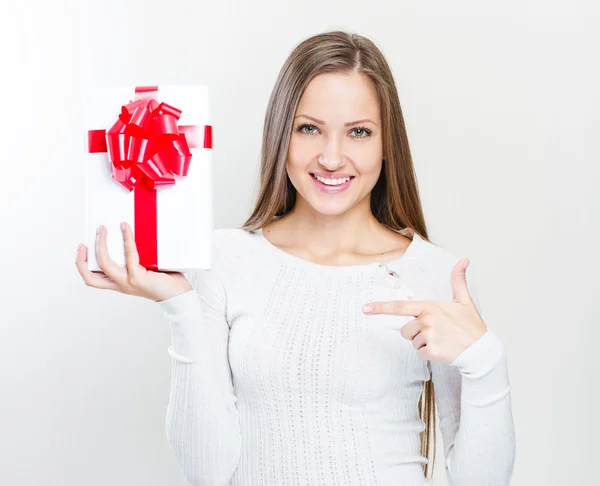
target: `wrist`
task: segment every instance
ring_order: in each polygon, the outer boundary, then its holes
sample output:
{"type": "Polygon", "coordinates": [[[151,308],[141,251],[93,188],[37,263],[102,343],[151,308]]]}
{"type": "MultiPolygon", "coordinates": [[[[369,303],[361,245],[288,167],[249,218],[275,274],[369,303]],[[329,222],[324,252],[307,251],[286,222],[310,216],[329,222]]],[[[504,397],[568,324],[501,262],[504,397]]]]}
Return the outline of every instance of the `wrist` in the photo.
{"type": "Polygon", "coordinates": [[[187,293],[193,289],[192,285],[188,281],[186,284],[182,285],[177,288],[171,290],[167,293],[160,295],[153,299],[156,303],[161,303],[165,301],[182,295],[187,293]]]}

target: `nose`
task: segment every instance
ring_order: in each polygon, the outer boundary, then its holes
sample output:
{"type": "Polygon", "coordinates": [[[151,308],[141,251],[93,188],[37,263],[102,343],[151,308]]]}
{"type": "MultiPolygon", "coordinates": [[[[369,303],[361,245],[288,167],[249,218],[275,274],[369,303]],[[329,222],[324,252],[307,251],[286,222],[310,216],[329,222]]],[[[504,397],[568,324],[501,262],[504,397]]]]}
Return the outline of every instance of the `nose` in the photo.
{"type": "Polygon", "coordinates": [[[343,155],[341,151],[340,143],[332,138],[327,144],[324,150],[318,157],[318,162],[323,166],[329,170],[335,170],[345,164],[343,155]]]}

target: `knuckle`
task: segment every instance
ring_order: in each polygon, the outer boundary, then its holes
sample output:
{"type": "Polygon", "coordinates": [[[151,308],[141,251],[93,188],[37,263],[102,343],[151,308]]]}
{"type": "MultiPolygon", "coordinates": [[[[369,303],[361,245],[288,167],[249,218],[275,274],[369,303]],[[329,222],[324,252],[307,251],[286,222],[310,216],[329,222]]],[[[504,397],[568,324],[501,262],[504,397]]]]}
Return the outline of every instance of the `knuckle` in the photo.
{"type": "Polygon", "coordinates": [[[138,273],[128,273],[127,282],[127,286],[133,290],[134,289],[140,289],[142,285],[142,281],[138,273]]]}
{"type": "Polygon", "coordinates": [[[133,295],[134,293],[133,289],[132,289],[127,285],[123,285],[118,288],[118,291],[126,295],[133,295]]]}
{"type": "Polygon", "coordinates": [[[112,262],[108,257],[104,256],[101,257],[97,259],[98,265],[98,266],[103,273],[107,275],[107,272],[110,271],[112,262]]]}

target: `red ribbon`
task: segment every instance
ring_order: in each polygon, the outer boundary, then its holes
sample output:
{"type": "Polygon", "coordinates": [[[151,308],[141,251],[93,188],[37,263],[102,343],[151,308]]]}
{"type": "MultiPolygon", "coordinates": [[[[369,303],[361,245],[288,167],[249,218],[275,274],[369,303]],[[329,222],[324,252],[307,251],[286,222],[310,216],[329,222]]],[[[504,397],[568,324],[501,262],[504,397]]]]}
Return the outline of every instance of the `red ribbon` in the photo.
{"type": "Polygon", "coordinates": [[[212,148],[212,126],[205,124],[202,140],[199,126],[177,126],[182,111],[166,103],[156,101],[158,86],[135,87],[135,100],[121,107],[121,112],[115,124],[107,130],[88,130],[88,153],[108,152],[112,170],[112,178],[130,192],[134,190],[134,234],[141,265],[150,270],[158,270],[157,227],[157,189],[175,185],[175,175],[185,177],[188,172],[192,155],[188,148],[212,148]]]}

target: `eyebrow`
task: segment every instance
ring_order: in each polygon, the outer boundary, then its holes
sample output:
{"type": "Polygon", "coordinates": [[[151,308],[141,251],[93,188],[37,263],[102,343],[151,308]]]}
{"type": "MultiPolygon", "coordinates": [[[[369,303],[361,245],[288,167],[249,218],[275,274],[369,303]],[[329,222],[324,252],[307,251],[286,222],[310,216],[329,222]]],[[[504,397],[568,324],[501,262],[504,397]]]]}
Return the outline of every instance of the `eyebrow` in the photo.
{"type": "MultiPolygon", "coordinates": [[[[356,121],[345,123],[344,126],[346,127],[360,123],[369,122],[375,124],[373,125],[377,125],[378,124],[369,119],[362,119],[356,121]]],[[[295,118],[302,117],[304,117],[312,120],[320,124],[325,125],[325,122],[305,114],[300,114],[295,117],[295,118]]]]}

